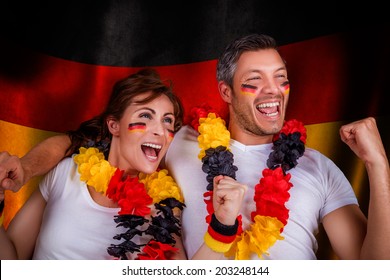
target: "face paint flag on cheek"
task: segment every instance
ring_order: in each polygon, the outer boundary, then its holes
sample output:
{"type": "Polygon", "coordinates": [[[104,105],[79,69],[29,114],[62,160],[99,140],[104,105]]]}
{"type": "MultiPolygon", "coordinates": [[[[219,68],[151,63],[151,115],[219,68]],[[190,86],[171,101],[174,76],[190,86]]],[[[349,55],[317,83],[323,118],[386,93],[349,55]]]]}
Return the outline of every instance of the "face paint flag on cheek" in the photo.
{"type": "Polygon", "coordinates": [[[170,130],[168,130],[168,134],[171,139],[173,139],[174,135],[174,131],[170,130]]]}
{"type": "Polygon", "coordinates": [[[244,84],[242,84],[241,87],[241,93],[247,95],[255,95],[255,93],[257,89],[257,87],[255,86],[244,84]]]}
{"type": "Polygon", "coordinates": [[[290,90],[290,85],[288,81],[287,81],[282,84],[283,92],[285,95],[288,95],[290,90]]]}
{"type": "Polygon", "coordinates": [[[140,123],[130,123],[128,126],[128,131],[131,132],[144,132],[146,129],[146,124],[144,123],[138,122],[140,123]]]}

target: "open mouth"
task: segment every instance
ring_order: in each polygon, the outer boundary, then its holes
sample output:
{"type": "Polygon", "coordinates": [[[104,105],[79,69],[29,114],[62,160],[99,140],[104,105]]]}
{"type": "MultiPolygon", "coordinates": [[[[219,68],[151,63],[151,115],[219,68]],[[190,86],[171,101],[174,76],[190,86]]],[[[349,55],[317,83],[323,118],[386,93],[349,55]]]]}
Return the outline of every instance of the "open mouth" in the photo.
{"type": "Polygon", "coordinates": [[[273,117],[278,115],[279,114],[279,110],[280,102],[266,102],[268,103],[263,103],[256,106],[256,109],[262,114],[268,117],[273,117]]]}
{"type": "Polygon", "coordinates": [[[153,160],[157,159],[160,152],[162,148],[162,146],[157,144],[149,143],[145,143],[141,145],[141,148],[146,156],[147,157],[153,160]]]}

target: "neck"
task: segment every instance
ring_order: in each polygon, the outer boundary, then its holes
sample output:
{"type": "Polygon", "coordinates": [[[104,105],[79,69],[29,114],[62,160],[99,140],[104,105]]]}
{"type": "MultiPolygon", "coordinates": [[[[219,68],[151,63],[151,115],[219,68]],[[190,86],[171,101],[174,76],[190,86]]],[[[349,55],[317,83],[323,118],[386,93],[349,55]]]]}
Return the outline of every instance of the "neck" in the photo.
{"type": "Polygon", "coordinates": [[[229,130],[231,135],[231,139],[235,140],[245,145],[256,145],[267,144],[272,143],[273,135],[257,135],[250,132],[249,131],[245,131],[241,128],[233,125],[229,125],[228,131],[229,130]]]}
{"type": "Polygon", "coordinates": [[[122,158],[118,156],[117,155],[113,150],[110,150],[107,161],[111,164],[110,165],[115,167],[126,172],[124,173],[131,176],[129,177],[137,177],[139,173],[139,171],[132,168],[128,166],[129,165],[122,162],[124,161],[120,159],[122,158]]]}

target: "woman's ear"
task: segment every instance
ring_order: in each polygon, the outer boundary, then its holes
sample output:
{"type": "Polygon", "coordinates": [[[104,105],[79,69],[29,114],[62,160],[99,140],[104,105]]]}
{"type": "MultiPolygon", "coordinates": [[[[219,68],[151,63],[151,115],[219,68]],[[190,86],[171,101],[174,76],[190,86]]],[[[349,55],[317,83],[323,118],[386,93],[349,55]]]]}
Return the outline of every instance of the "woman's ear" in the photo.
{"type": "Polygon", "coordinates": [[[112,118],[109,118],[106,120],[108,128],[110,132],[113,136],[118,136],[119,134],[120,125],[118,121],[112,118]]]}
{"type": "Polygon", "coordinates": [[[232,96],[232,92],[230,86],[228,86],[225,82],[221,81],[218,84],[218,89],[221,96],[224,101],[229,104],[231,103],[232,96]]]}

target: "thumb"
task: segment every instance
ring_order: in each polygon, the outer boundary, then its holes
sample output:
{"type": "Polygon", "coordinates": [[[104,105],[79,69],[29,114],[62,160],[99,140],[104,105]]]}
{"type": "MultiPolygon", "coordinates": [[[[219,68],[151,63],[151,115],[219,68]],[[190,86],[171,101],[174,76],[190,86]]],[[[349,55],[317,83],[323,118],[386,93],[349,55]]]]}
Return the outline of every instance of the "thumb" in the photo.
{"type": "Polygon", "coordinates": [[[11,179],[7,178],[6,178],[2,180],[0,186],[1,187],[6,190],[12,190],[16,189],[17,185],[15,181],[11,179]]]}
{"type": "Polygon", "coordinates": [[[219,182],[223,177],[223,175],[217,175],[219,176],[215,176],[213,179],[213,186],[217,185],[219,182]]]}

